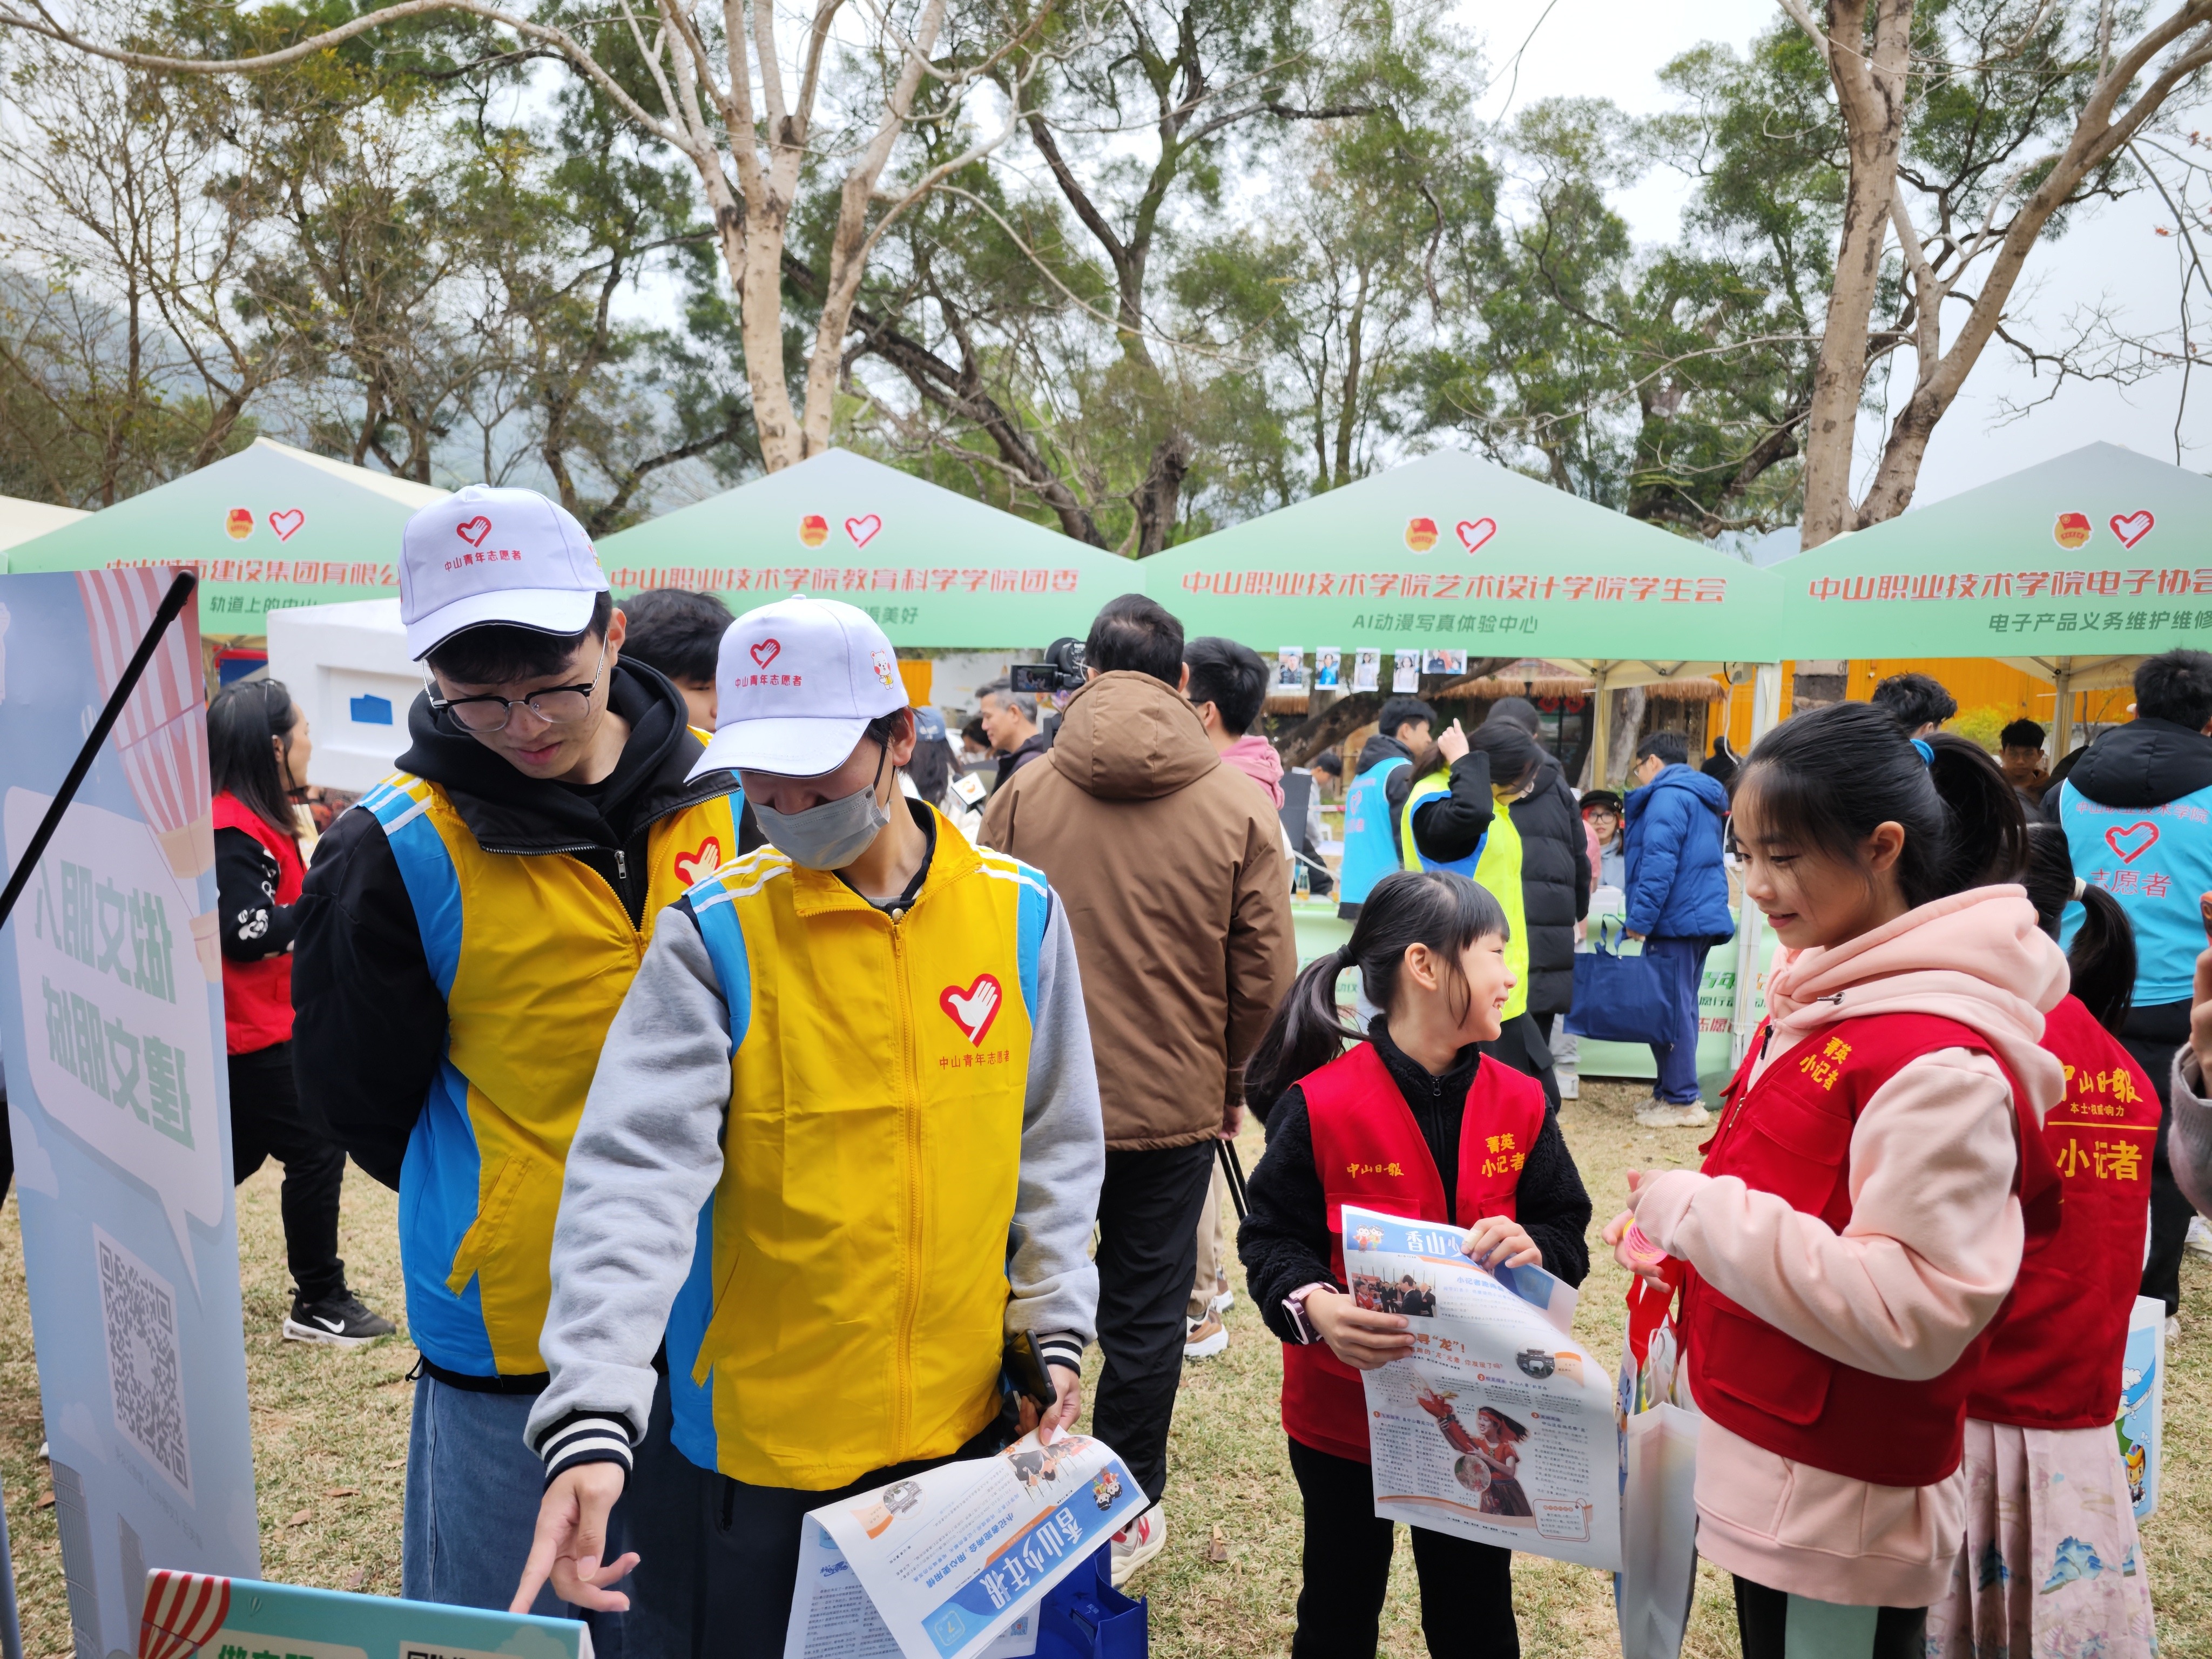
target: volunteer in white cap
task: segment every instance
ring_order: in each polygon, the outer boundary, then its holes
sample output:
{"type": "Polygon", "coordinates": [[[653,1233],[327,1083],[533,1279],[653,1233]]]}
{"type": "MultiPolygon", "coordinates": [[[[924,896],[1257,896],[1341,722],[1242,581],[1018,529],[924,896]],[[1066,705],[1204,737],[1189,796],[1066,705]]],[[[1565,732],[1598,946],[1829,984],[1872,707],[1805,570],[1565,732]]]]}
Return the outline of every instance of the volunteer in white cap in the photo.
{"type": "Polygon", "coordinates": [[[652,1419],[657,1353],[665,1352],[679,1452],[714,1475],[696,1513],[702,1617],[720,1654],[781,1659],[805,1511],[957,1456],[988,1455],[1023,1417],[1001,1391],[1009,1346],[1049,1368],[1054,1431],[1074,1420],[1081,1351],[1093,1334],[1097,1282],[1087,1249],[1104,1162],[1098,1098],[1074,952],[1062,905],[1033,868],[973,846],[937,811],[898,790],[915,730],[890,641],[857,608],[799,597],[747,613],[724,635],[718,677],[719,726],[699,765],[736,768],[770,846],[715,871],[665,914],[608,1039],[568,1162],[552,1258],[554,1291],[540,1345],[553,1374],[529,1421],[549,1474],[537,1539],[514,1606],[530,1606],[546,1580],[569,1602],[607,1606],[625,1569],[606,1527],[652,1419]]]}
{"type": "MultiPolygon", "coordinates": [[[[398,1188],[410,1335],[420,1352],[405,1493],[401,1589],[411,1599],[503,1607],[529,1550],[544,1477],[523,1427],[547,1369],[538,1342],[549,1295],[548,1258],[565,1164],[604,1037],[666,905],[744,847],[742,803],[728,771],[703,766],[682,694],[654,671],[622,659],[624,626],[580,524],[529,490],[471,486],[411,519],[400,549],[401,606],[410,652],[427,665],[398,769],[323,837],[300,905],[293,982],[299,1091],[371,1176],[398,1188]]],[[[635,1585],[636,1610],[591,1612],[598,1654],[689,1652],[692,1554],[652,1531],[661,1516],[687,1511],[703,1480],[668,1443],[668,1389],[661,1385],[640,1461],[640,1491],[615,1518],[617,1533],[653,1559],[635,1585]]]]}

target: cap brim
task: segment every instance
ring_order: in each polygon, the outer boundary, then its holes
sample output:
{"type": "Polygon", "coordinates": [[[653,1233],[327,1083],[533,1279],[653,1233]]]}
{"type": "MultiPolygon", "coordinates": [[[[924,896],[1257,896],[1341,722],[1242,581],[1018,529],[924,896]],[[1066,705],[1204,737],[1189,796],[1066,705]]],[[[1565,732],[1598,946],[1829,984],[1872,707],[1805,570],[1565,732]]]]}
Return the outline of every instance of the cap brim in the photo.
{"type": "Polygon", "coordinates": [[[599,591],[562,589],[503,589],[465,596],[406,625],[406,645],[411,660],[419,660],[453,635],[474,627],[492,624],[515,626],[554,635],[570,635],[582,633],[590,623],[599,591]]]}
{"type": "Polygon", "coordinates": [[[870,723],[866,716],[829,718],[781,717],[743,720],[721,727],[713,735],[686,781],[711,771],[745,769],[800,777],[817,776],[836,769],[853,753],[870,723]]]}

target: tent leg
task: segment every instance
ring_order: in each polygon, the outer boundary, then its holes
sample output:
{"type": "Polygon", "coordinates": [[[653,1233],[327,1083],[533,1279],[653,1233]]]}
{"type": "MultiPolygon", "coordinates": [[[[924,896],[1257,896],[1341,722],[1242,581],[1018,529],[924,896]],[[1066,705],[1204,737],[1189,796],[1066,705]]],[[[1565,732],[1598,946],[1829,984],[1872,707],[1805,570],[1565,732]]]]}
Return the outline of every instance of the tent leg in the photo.
{"type": "MultiPolygon", "coordinates": [[[[1731,1031],[1731,1071],[1741,1065],[1747,1050],[1754,1024],[1754,989],[1759,974],[1763,915],[1747,893],[1741,904],[1736,927],[1737,956],[1731,1031]]],[[[1771,663],[1759,665],[1754,678],[1751,732],[1751,747],[1778,723],[1781,684],[1781,665],[1771,663]]]]}
{"type": "Polygon", "coordinates": [[[2071,749],[2073,703],[2071,658],[2059,659],[2054,672],[2055,699],[2049,764],[2054,767],[2071,749]]]}
{"type": "Polygon", "coordinates": [[[1592,694],[1592,744],[1589,772],[1593,787],[1606,787],[1611,723],[1607,679],[1610,663],[1601,661],[1591,664],[1595,685],[1592,694]]]}

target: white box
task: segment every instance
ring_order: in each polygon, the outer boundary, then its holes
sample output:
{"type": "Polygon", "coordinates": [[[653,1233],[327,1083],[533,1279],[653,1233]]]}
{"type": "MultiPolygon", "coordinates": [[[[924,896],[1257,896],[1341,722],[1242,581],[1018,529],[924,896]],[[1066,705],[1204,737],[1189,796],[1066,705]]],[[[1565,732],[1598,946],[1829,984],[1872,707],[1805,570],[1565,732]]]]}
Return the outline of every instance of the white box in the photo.
{"type": "Polygon", "coordinates": [[[392,773],[398,756],[408,747],[407,711],[427,682],[421,666],[408,659],[398,598],[271,611],[266,618],[270,677],[283,683],[312,723],[313,746],[307,783],[355,793],[364,792],[392,773]]]}

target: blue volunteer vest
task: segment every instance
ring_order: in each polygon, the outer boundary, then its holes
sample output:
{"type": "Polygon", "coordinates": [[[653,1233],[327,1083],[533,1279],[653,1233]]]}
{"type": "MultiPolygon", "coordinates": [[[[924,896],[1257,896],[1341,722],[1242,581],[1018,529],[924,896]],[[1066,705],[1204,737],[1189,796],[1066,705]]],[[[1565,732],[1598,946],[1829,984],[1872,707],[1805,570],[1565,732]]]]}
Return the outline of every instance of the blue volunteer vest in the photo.
{"type": "MultiPolygon", "coordinates": [[[[2110,892],[2126,913],[2135,935],[2138,968],[2133,1000],[2137,1007],[2172,1003],[2192,997],[2195,959],[2205,947],[2206,934],[2198,908],[2198,895],[2212,890],[2212,787],[2155,806],[2108,806],[2083,795],[2069,780],[2062,786],[2059,814],[2076,876],[2110,892]]],[[[2062,927],[2061,945],[2069,945],[2081,919],[2080,906],[2069,904],[2062,927]]]]}
{"type": "Polygon", "coordinates": [[[1343,854],[1340,874],[1340,901],[1345,904],[1362,904],[1376,882],[1401,866],[1393,834],[1386,792],[1388,779],[1396,769],[1411,764],[1408,757],[1399,756],[1382,760],[1356,778],[1346,792],[1343,854]]]}

